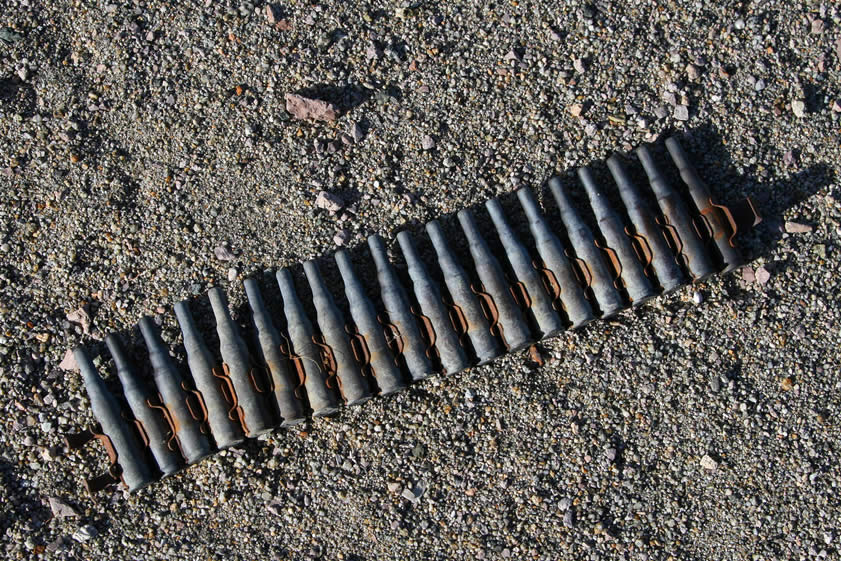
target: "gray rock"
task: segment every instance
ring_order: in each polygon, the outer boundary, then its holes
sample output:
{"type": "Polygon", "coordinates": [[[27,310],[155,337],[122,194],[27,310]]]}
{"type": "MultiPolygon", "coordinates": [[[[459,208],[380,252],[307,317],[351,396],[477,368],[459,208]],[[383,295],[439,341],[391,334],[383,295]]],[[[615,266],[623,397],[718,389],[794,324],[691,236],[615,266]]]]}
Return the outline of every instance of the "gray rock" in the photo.
{"type": "Polygon", "coordinates": [[[718,462],[706,453],[701,459],[700,462],[701,467],[709,471],[715,471],[718,467],[718,462]]]}
{"type": "Polygon", "coordinates": [[[686,67],[686,73],[689,80],[693,81],[697,81],[700,76],[700,72],[699,68],[695,65],[689,62],[686,67]]]}
{"type": "Polygon", "coordinates": [[[792,167],[797,165],[797,158],[793,150],[787,150],[783,156],[783,162],[787,167],[792,167]]]}
{"type": "Polygon", "coordinates": [[[431,150],[435,147],[436,144],[433,138],[428,135],[423,135],[421,139],[421,145],[422,149],[426,151],[431,150]]]}
{"type": "Polygon", "coordinates": [[[283,516],[283,502],[278,499],[274,499],[267,503],[266,504],[266,509],[272,514],[276,516],[283,516]]]}
{"type": "Polygon", "coordinates": [[[335,213],[341,210],[344,206],[344,200],[339,195],[325,191],[320,191],[316,198],[315,205],[317,208],[324,209],[332,213],[335,213]]]}
{"type": "Polygon", "coordinates": [[[795,115],[795,116],[802,119],[805,115],[806,106],[804,101],[799,99],[792,101],[791,106],[792,111],[795,115]]]}
{"type": "Polygon", "coordinates": [[[563,524],[568,528],[573,528],[576,522],[575,509],[571,507],[565,511],[563,519],[563,524]]]}
{"type": "Polygon", "coordinates": [[[265,13],[266,19],[268,24],[273,25],[277,23],[279,15],[278,8],[273,4],[268,3],[265,7],[265,13]]]}
{"type": "Polygon", "coordinates": [[[219,245],[214,248],[214,255],[218,260],[223,261],[230,261],[235,259],[235,255],[231,251],[227,245],[219,245]]]}
{"type": "Polygon", "coordinates": [[[689,108],[685,105],[676,105],[673,114],[674,118],[680,121],[687,121],[689,118],[689,108]]]}
{"type": "Polygon", "coordinates": [[[341,229],[334,235],[333,239],[333,243],[338,246],[345,246],[350,239],[350,232],[346,229],[341,229]]]}
{"type": "Polygon", "coordinates": [[[83,543],[88,541],[96,537],[98,533],[97,529],[91,524],[88,524],[78,528],[72,535],[72,539],[78,542],[83,543]]]}
{"type": "Polygon", "coordinates": [[[754,269],[748,266],[741,268],[741,278],[746,282],[750,283],[754,282],[756,278],[754,269]]]}
{"type": "Polygon", "coordinates": [[[764,267],[758,267],[755,272],[755,278],[757,283],[763,285],[769,282],[771,276],[769,271],[764,267]]]}
{"type": "Polygon", "coordinates": [[[69,322],[78,324],[82,327],[83,333],[88,334],[90,331],[91,323],[91,319],[86,309],[82,308],[79,308],[66,314],[66,318],[69,322]]]}
{"type": "Polygon", "coordinates": [[[66,371],[78,371],[78,366],[72,348],[69,348],[65,353],[64,357],[60,363],[59,366],[60,369],[66,371]]]}
{"type": "Polygon", "coordinates": [[[61,519],[64,518],[71,518],[78,517],[78,514],[74,508],[59,498],[50,496],[48,499],[50,508],[54,517],[61,519]]]}

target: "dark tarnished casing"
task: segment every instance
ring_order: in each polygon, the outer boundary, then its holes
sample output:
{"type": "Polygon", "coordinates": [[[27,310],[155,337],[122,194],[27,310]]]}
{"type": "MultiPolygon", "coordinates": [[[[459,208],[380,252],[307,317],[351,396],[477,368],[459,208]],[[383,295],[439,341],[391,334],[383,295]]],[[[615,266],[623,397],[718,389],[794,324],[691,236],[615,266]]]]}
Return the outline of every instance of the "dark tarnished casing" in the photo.
{"type": "Polygon", "coordinates": [[[150,317],[142,317],[138,323],[146,344],[156,386],[161,397],[162,402],[168,413],[182,454],[188,464],[194,464],[212,453],[208,438],[201,432],[201,421],[194,418],[187,404],[187,396],[181,375],[169,354],[169,350],[164,344],[157,327],[150,317]]]}
{"type": "Polygon", "coordinates": [[[352,352],[349,336],[346,330],[346,324],[342,315],[326,285],[315,260],[310,260],[302,264],[313,296],[313,303],[316,310],[318,325],[322,336],[332,356],[336,375],[342,395],[348,405],[358,405],[367,401],[372,395],[367,382],[363,376],[352,352]]]}
{"type": "Polygon", "coordinates": [[[532,343],[532,337],[521,311],[515,301],[509,284],[504,275],[499,263],[490,250],[487,243],[478,230],[471,212],[467,208],[458,213],[458,220],[467,239],[469,248],[477,275],[485,290],[491,296],[498,315],[498,322],[502,332],[502,336],[510,351],[520,350],[532,343]]]}
{"type": "Polygon", "coordinates": [[[256,279],[250,278],[243,281],[258,341],[257,350],[260,361],[267,370],[270,377],[273,395],[282,421],[281,426],[286,427],[299,425],[306,420],[302,405],[295,394],[297,383],[296,376],[290,371],[291,367],[289,361],[281,352],[281,337],[266,307],[256,279]]]}
{"type": "Polygon", "coordinates": [[[149,485],[153,480],[149,467],[144,456],[143,448],[137,439],[129,423],[123,418],[120,405],[110,392],[85,351],[81,346],[74,349],[74,357],[79,367],[84,384],[89,397],[93,414],[100,426],[103,434],[108,437],[116,455],[116,461],[121,470],[120,476],[130,492],[135,491],[149,485]]]}
{"type": "Polygon", "coordinates": [[[350,312],[355,325],[367,349],[368,357],[368,363],[382,395],[392,394],[405,386],[401,373],[387,344],[382,324],[378,321],[375,307],[366,294],[364,288],[356,275],[349,256],[345,250],[340,250],[335,253],[334,257],[342,277],[350,312]]]}
{"type": "Polygon", "coordinates": [[[675,137],[670,137],[665,142],[666,147],[672,159],[678,168],[681,177],[688,187],[691,198],[717,249],[724,265],[723,273],[729,272],[742,265],[744,260],[737,248],[732,245],[731,238],[735,233],[728,223],[721,207],[713,203],[710,192],[705,184],[698,175],[679,142],[675,137]]]}
{"type": "Polygon", "coordinates": [[[491,333],[490,324],[482,310],[480,302],[470,283],[469,278],[464,270],[459,264],[451,250],[438,221],[434,220],[427,223],[425,228],[435,250],[437,258],[447,289],[465,324],[464,330],[477,357],[480,365],[485,364],[502,354],[501,346],[495,336],[491,333]]]}
{"type": "Polygon", "coordinates": [[[564,326],[560,317],[552,306],[551,300],[544,286],[538,270],[534,266],[526,248],[519,241],[507,221],[501,204],[497,198],[486,201],[485,205],[491,218],[515,276],[525,289],[530,303],[529,309],[533,316],[540,332],[541,338],[549,338],[563,330],[564,326]]]}
{"type": "Polygon", "coordinates": [[[430,276],[424,264],[418,255],[411,236],[406,230],[397,234],[397,240],[399,244],[408,268],[408,273],[412,283],[412,290],[420,307],[420,311],[430,322],[434,335],[434,346],[437,351],[444,369],[445,373],[455,373],[465,368],[469,365],[464,349],[461,344],[441,295],[440,289],[430,276]]]}
{"type": "Polygon", "coordinates": [[[213,310],[223,363],[235,394],[235,401],[245,435],[251,437],[255,437],[273,430],[273,419],[257,387],[258,381],[254,378],[253,365],[245,343],[240,334],[239,329],[231,317],[225,295],[221,288],[215,286],[207,292],[213,310]]]}
{"type": "Polygon", "coordinates": [[[549,188],[560,210],[560,215],[576,255],[586,268],[589,279],[589,286],[592,291],[603,317],[611,317],[623,309],[624,305],[621,296],[615,286],[615,277],[610,271],[605,261],[606,256],[602,250],[597,246],[592,232],[574,208],[558,177],[554,177],[549,180],[549,188]]]}
{"type": "Polygon", "coordinates": [[[653,273],[664,292],[670,292],[681,286],[684,282],[684,276],[679,266],[675,255],[670,248],[664,235],[662,228],[656,224],[654,215],[638,189],[628,176],[621,161],[617,155],[612,155],[607,161],[607,165],[617,185],[620,196],[624,204],[631,222],[631,230],[647,254],[653,273]]]}
{"type": "Polygon", "coordinates": [[[115,363],[116,371],[122,386],[124,396],[131,409],[134,416],[140,423],[148,441],[148,445],[157,464],[164,476],[172,475],[180,470],[181,455],[176,449],[170,448],[169,443],[172,436],[169,426],[161,413],[148,405],[149,401],[157,401],[157,396],[152,391],[148,384],[141,380],[126,354],[123,346],[117,334],[111,333],[105,337],[105,343],[115,363]]]}
{"type": "Polygon", "coordinates": [[[381,296],[389,322],[397,328],[401,342],[401,353],[413,380],[422,380],[434,372],[426,352],[425,345],[421,337],[416,318],[412,314],[406,293],[391,265],[382,238],[376,234],[368,237],[368,245],[376,267],[381,296]]]}
{"type": "Polygon", "coordinates": [[[305,312],[297,294],[292,276],[289,270],[284,268],[277,271],[276,275],[283,301],[283,307],[287,322],[287,330],[289,334],[291,346],[290,352],[301,359],[305,375],[304,383],[309,403],[313,411],[313,417],[325,416],[335,413],[338,409],[335,397],[327,384],[327,375],[322,364],[321,355],[314,342],[314,334],[311,322],[305,312]]]}
{"type": "Polygon", "coordinates": [[[600,231],[605,241],[608,250],[612,251],[618,263],[620,279],[631,301],[634,306],[640,305],[657,295],[653,285],[645,274],[644,268],[633,247],[632,242],[619,216],[611,206],[603,192],[594,179],[589,169],[581,166],[578,171],[578,176],[585,188],[600,231]]]}
{"type": "Polygon", "coordinates": [[[552,232],[543,216],[531,191],[524,187],[517,190],[517,196],[526,215],[531,233],[534,240],[536,248],[545,268],[553,277],[558,286],[560,300],[573,329],[583,326],[595,319],[595,315],[588,299],[575,274],[573,266],[570,262],[558,237],[552,232]]]}
{"type": "Polygon", "coordinates": [[[676,235],[680,253],[684,264],[695,281],[701,280],[715,273],[715,268],[697,231],[684,201],[674,188],[665,181],[646,147],[642,145],[635,150],[648,177],[650,185],[655,194],[660,209],[666,221],[666,226],[672,229],[676,235]]]}
{"type": "Polygon", "coordinates": [[[244,441],[241,424],[239,421],[238,414],[234,409],[234,404],[229,402],[224,395],[223,382],[217,374],[221,374],[221,366],[217,365],[214,358],[195,324],[188,301],[184,300],[175,304],[175,312],[181,331],[189,368],[195,385],[203,400],[207,411],[208,424],[218,449],[224,449],[244,441]]]}

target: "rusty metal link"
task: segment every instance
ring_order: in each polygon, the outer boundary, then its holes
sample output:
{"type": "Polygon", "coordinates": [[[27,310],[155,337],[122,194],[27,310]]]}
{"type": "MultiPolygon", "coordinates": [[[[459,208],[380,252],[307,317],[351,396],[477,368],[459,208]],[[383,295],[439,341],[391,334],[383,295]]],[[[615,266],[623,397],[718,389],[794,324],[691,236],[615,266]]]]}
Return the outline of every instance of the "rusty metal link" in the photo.
{"type": "Polygon", "coordinates": [[[231,379],[229,366],[224,362],[221,364],[223,373],[219,373],[216,368],[212,368],[212,375],[220,381],[220,389],[225,399],[230,406],[227,413],[229,420],[239,423],[245,433],[248,434],[249,430],[242,407],[239,404],[238,396],[234,385],[231,379]]]}

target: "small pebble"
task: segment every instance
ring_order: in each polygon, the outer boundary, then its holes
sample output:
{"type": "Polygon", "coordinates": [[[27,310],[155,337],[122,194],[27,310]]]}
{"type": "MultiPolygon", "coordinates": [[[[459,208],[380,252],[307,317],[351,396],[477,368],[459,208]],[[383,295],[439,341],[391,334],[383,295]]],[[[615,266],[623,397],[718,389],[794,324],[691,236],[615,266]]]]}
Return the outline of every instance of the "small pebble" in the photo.
{"type": "Polygon", "coordinates": [[[785,231],[789,233],[807,233],[812,232],[814,228],[812,225],[795,222],[791,221],[786,221],[784,227],[785,231]]]}
{"type": "Polygon", "coordinates": [[[76,541],[82,543],[94,538],[98,535],[98,531],[93,525],[88,524],[79,528],[73,533],[72,538],[76,541]]]}
{"type": "Polygon", "coordinates": [[[359,123],[354,123],[350,130],[350,134],[353,139],[355,143],[361,142],[364,137],[364,131],[362,127],[359,123]]]}
{"type": "Polygon", "coordinates": [[[57,497],[50,497],[48,498],[50,508],[54,517],[61,519],[62,518],[73,518],[79,516],[75,509],[64,501],[57,497]]]}
{"type": "Polygon", "coordinates": [[[746,266],[741,269],[741,278],[746,282],[751,283],[755,281],[755,273],[754,269],[748,266],[746,266]]]}
{"type": "Polygon", "coordinates": [[[326,210],[331,213],[335,213],[341,210],[344,205],[344,200],[339,195],[325,191],[320,191],[317,196],[315,202],[315,207],[326,210]]]}
{"type": "Polygon", "coordinates": [[[217,259],[221,261],[232,261],[235,257],[229,248],[225,245],[218,245],[214,250],[214,254],[217,259]]]}
{"type": "Polygon", "coordinates": [[[565,513],[563,519],[563,523],[565,527],[570,528],[574,527],[575,521],[575,514],[573,508],[569,508],[565,513]]]}
{"type": "Polygon", "coordinates": [[[697,81],[700,76],[700,72],[698,67],[691,63],[686,65],[686,71],[688,79],[692,81],[697,81]]]}
{"type": "Polygon", "coordinates": [[[709,471],[715,471],[718,466],[718,462],[706,453],[701,459],[700,462],[700,466],[709,471]]]}
{"type": "Polygon", "coordinates": [[[333,243],[338,246],[345,246],[350,239],[350,232],[346,229],[341,229],[334,235],[333,239],[333,243]]]}

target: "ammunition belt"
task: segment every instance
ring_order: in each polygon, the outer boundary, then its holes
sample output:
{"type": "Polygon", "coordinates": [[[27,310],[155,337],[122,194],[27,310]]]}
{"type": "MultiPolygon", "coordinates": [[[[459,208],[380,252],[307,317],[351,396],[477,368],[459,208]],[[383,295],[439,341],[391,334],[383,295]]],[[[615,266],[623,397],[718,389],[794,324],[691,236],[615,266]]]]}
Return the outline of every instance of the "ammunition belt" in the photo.
{"type": "Polygon", "coordinates": [[[172,359],[156,325],[148,316],[138,322],[154,377],[152,385],[139,376],[116,333],[105,338],[130,411],[125,411],[106,385],[82,346],[73,350],[97,421],[91,429],[66,437],[71,449],[98,438],[104,445],[111,463],[106,473],[85,481],[90,493],[121,481],[131,492],[178,471],[215,452],[280,427],[295,426],[307,418],[335,414],[340,404],[359,405],[375,395],[387,395],[434,374],[451,374],[522,348],[567,329],[576,329],[597,318],[606,318],[687,283],[736,268],[743,262],[733,238],[761,221],[749,198],[729,207],[715,203],[675,137],[664,143],[688,190],[688,200],[664,178],[646,146],[636,150],[651,189],[646,193],[631,180],[619,156],[606,160],[625,211],[619,212],[587,168],[577,170],[597,225],[596,234],[575,208],[559,177],[547,182],[563,223],[563,238],[550,226],[531,191],[523,186],[515,192],[528,224],[531,251],[517,236],[497,198],[484,203],[503,251],[496,254],[478,228],[473,214],[468,208],[456,214],[471,257],[459,254],[437,219],[426,224],[425,230],[434,252],[434,276],[421,258],[412,235],[406,230],[396,235],[410,282],[402,282],[390,260],[383,239],[375,234],[368,238],[383,310],[377,311],[346,250],[333,254],[342,281],[349,317],[337,305],[314,259],[302,264],[317,317],[308,317],[289,268],[275,272],[282,301],[282,317],[273,317],[265,305],[257,278],[244,280],[255,340],[250,350],[232,317],[223,291],[216,286],[207,293],[215,319],[219,345],[218,354],[211,352],[192,316],[189,300],[177,303],[174,309],[183,337],[190,377],[172,359]]]}

